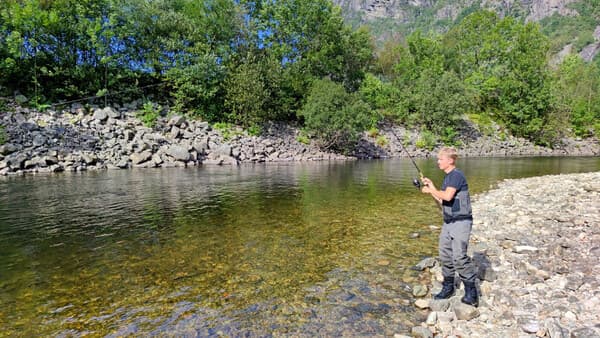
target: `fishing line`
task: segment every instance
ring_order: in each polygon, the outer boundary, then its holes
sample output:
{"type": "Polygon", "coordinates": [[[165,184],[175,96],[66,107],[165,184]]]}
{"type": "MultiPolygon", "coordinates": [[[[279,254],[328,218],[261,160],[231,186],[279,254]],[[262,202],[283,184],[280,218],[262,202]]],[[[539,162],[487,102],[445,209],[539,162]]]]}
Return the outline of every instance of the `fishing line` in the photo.
{"type": "Polygon", "coordinates": [[[423,180],[424,176],[422,172],[416,163],[411,155],[404,146],[402,142],[394,131],[392,127],[390,130],[397,140],[401,147],[406,153],[414,166],[416,169],[420,177],[420,180],[416,178],[413,179],[413,185],[418,188],[421,188],[422,184],[421,181],[423,180]]]}

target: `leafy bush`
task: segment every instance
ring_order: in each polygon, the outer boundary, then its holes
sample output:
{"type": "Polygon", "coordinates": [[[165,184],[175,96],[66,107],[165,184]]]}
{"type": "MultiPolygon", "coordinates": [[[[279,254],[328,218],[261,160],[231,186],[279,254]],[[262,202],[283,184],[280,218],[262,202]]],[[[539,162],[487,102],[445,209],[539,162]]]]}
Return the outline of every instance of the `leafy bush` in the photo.
{"type": "Polygon", "coordinates": [[[362,99],[370,105],[372,109],[391,110],[394,106],[399,95],[397,88],[392,85],[391,83],[383,82],[373,74],[367,73],[364,80],[362,82],[359,91],[362,99]]]}
{"type": "Polygon", "coordinates": [[[203,56],[198,59],[195,64],[184,68],[172,68],[167,74],[167,78],[174,90],[172,94],[175,99],[175,108],[180,111],[187,111],[208,121],[218,121],[223,119],[220,108],[222,103],[220,88],[220,79],[223,77],[224,69],[214,57],[208,56],[203,56]]]}
{"type": "Polygon", "coordinates": [[[305,129],[311,136],[315,137],[318,145],[323,149],[345,151],[350,151],[359,138],[359,133],[369,127],[372,123],[373,115],[369,106],[356,94],[351,94],[346,91],[343,85],[334,82],[328,79],[314,81],[306,102],[299,113],[304,119],[305,129]]]}
{"type": "Polygon", "coordinates": [[[248,135],[253,136],[258,136],[261,134],[262,130],[261,126],[254,124],[247,128],[247,131],[248,135]]]}
{"type": "Polygon", "coordinates": [[[372,138],[377,137],[379,134],[379,130],[377,128],[373,127],[367,131],[368,136],[372,138]]]}
{"type": "Polygon", "coordinates": [[[445,145],[458,146],[462,143],[461,142],[458,138],[458,132],[452,127],[447,127],[445,128],[444,128],[440,136],[441,140],[445,145]]]}
{"type": "Polygon", "coordinates": [[[376,140],[376,144],[380,147],[384,147],[390,143],[385,135],[379,135],[376,140]]]}
{"type": "Polygon", "coordinates": [[[214,124],[213,123],[213,128],[219,131],[225,141],[231,140],[234,136],[238,136],[242,134],[242,132],[237,130],[233,124],[226,122],[218,122],[214,124]]]}
{"type": "Polygon", "coordinates": [[[267,116],[265,112],[265,105],[268,99],[269,94],[265,84],[262,78],[261,70],[258,63],[253,60],[250,60],[233,67],[225,81],[225,95],[224,106],[228,111],[227,116],[227,120],[246,127],[258,123],[265,122],[267,116]]]}
{"type": "Polygon", "coordinates": [[[552,88],[553,93],[555,111],[567,117],[558,122],[555,126],[564,128],[570,124],[575,135],[585,137],[594,134],[598,135],[594,130],[594,125],[600,118],[600,68],[594,63],[588,64],[583,61],[578,55],[567,57],[556,71],[554,75],[554,80],[552,88]]]}
{"type": "Polygon", "coordinates": [[[136,114],[136,117],[139,118],[146,127],[152,128],[155,126],[158,119],[160,115],[161,107],[150,101],[148,101],[143,104],[143,109],[138,111],[136,114]]]}
{"type": "Polygon", "coordinates": [[[480,132],[485,135],[492,135],[494,132],[493,124],[493,120],[490,118],[489,114],[481,112],[483,113],[475,113],[467,114],[469,120],[475,124],[480,132]]]}
{"type": "Polygon", "coordinates": [[[1,124],[0,126],[0,145],[1,145],[5,144],[7,140],[7,136],[3,126],[1,124]]]}
{"type": "Polygon", "coordinates": [[[310,144],[310,139],[306,131],[305,130],[301,130],[299,134],[296,138],[297,141],[301,143],[306,145],[310,144]]]}
{"type": "Polygon", "coordinates": [[[433,150],[437,143],[437,138],[432,132],[425,130],[423,131],[422,131],[420,136],[416,143],[417,147],[422,149],[433,150]]]}

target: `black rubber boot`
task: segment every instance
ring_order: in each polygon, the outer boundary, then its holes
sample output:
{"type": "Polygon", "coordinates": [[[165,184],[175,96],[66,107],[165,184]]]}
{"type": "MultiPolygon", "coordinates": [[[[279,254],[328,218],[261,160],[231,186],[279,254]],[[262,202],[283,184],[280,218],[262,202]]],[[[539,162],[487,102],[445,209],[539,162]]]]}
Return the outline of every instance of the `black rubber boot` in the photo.
{"type": "Polygon", "coordinates": [[[439,293],[434,296],[434,299],[438,300],[441,299],[447,299],[454,295],[455,290],[454,283],[454,277],[444,277],[444,279],[442,283],[442,289],[439,293]]]}
{"type": "Polygon", "coordinates": [[[465,289],[465,294],[461,301],[466,304],[476,307],[478,306],[478,299],[479,301],[478,292],[474,282],[470,282],[464,281],[463,282],[465,289]]]}

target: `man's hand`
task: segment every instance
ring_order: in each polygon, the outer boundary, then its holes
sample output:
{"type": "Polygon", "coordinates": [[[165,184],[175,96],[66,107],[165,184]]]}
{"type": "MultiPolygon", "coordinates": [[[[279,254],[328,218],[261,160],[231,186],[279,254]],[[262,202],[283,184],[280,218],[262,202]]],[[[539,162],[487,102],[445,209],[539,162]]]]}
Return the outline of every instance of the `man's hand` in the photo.
{"type": "Polygon", "coordinates": [[[423,177],[422,180],[424,185],[428,187],[434,188],[435,190],[435,185],[433,183],[429,178],[425,177],[423,177]]]}
{"type": "Polygon", "coordinates": [[[430,179],[426,177],[422,177],[423,186],[421,190],[424,193],[431,193],[435,187],[430,179]]]}

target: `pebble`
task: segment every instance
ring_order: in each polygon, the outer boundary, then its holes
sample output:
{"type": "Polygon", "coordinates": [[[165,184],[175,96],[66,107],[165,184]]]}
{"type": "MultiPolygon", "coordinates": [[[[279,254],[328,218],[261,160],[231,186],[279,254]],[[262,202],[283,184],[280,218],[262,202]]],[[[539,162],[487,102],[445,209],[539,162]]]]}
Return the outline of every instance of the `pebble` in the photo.
{"type": "Polygon", "coordinates": [[[419,299],[415,301],[415,306],[420,309],[425,309],[429,307],[429,300],[425,299],[419,299]]]}

